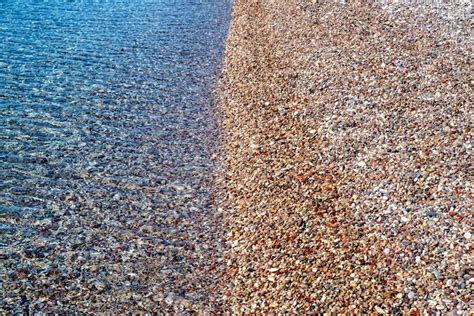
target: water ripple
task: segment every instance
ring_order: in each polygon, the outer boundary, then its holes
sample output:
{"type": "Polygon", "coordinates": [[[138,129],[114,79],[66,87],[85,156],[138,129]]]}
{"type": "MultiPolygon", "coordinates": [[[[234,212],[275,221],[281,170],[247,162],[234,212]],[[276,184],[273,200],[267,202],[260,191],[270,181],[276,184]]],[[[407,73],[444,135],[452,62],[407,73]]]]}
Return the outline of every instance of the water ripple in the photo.
{"type": "MultiPolygon", "coordinates": [[[[209,118],[208,109],[212,104],[210,94],[219,66],[230,13],[230,1],[163,0],[83,1],[27,1],[1,0],[0,8],[0,256],[5,256],[6,280],[2,288],[2,308],[17,310],[25,304],[41,311],[46,303],[37,299],[43,290],[36,288],[33,292],[27,283],[14,283],[20,264],[26,264],[28,269],[53,284],[47,268],[51,263],[65,274],[74,275],[76,267],[65,254],[75,249],[86,251],[118,247],[117,242],[141,227],[152,224],[162,229],[140,236],[168,240],[171,245],[184,232],[191,234],[202,229],[197,223],[174,227],[168,223],[167,214],[198,209],[212,213],[210,187],[213,165],[211,157],[216,138],[215,124],[209,118]],[[47,258],[30,256],[30,249],[41,240],[50,244],[47,258]],[[87,236],[87,248],[75,244],[78,236],[87,236]],[[27,301],[17,293],[26,292],[27,301]]],[[[126,275],[99,274],[100,270],[83,271],[82,277],[107,283],[116,302],[127,301],[126,275]]],[[[148,271],[150,277],[140,281],[139,292],[161,284],[164,289],[177,283],[174,274],[158,275],[159,271],[148,271]]],[[[195,288],[194,297],[205,303],[210,279],[204,275],[186,285],[181,281],[180,288],[195,288]]],[[[160,250],[152,248],[139,255],[143,262],[153,263],[160,250]]],[[[179,274],[182,269],[191,271],[196,263],[183,261],[178,268],[169,263],[169,268],[179,274]]],[[[95,264],[112,266],[116,259],[106,249],[104,257],[95,264]]],[[[122,265],[123,273],[145,269],[135,262],[122,265]]],[[[71,297],[84,290],[79,283],[69,287],[71,297]]],[[[201,233],[195,233],[205,244],[208,237],[201,233]]],[[[78,310],[86,310],[93,305],[76,306],[78,310]]],[[[55,293],[55,284],[48,293],[55,293]]]]}

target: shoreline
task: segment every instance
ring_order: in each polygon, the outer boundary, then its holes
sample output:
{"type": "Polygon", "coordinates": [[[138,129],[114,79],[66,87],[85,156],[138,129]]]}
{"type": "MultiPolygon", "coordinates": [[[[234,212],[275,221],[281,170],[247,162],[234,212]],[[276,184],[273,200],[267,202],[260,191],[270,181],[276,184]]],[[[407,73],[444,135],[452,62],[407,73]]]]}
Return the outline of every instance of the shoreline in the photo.
{"type": "Polygon", "coordinates": [[[222,202],[230,249],[226,256],[227,274],[223,286],[227,308],[233,312],[334,312],[389,313],[452,312],[469,313],[468,290],[471,283],[469,252],[472,248],[472,187],[469,181],[470,133],[472,126],[469,119],[472,85],[469,72],[469,21],[459,14],[450,20],[455,27],[427,8],[404,6],[386,9],[376,4],[291,1],[284,2],[236,0],[227,41],[219,99],[221,109],[226,173],[222,178],[225,195],[222,202]]]}

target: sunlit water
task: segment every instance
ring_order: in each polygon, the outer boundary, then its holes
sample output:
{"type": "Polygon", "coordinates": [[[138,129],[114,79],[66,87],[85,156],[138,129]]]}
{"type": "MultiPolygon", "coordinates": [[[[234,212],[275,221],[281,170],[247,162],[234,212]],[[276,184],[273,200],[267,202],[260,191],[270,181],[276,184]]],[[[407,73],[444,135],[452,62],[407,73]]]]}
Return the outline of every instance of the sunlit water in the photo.
{"type": "MultiPolygon", "coordinates": [[[[216,126],[208,111],[213,108],[211,92],[219,67],[230,14],[230,0],[38,1],[0,0],[0,242],[2,261],[2,305],[37,304],[35,308],[42,309],[46,305],[36,300],[37,285],[14,285],[20,262],[28,272],[47,275],[50,264],[68,273],[69,259],[60,257],[66,250],[88,255],[91,248],[110,247],[127,242],[119,239],[124,234],[140,231],[140,227],[151,223],[161,231],[154,234],[162,239],[164,233],[179,234],[179,228],[166,226],[165,220],[170,214],[199,212],[211,208],[210,187],[212,168],[211,156],[216,137],[216,126]],[[45,266],[34,266],[33,260],[40,260],[45,266]],[[18,291],[25,291],[21,299],[18,291]]],[[[137,292],[149,286],[147,282],[139,282],[137,292]]],[[[93,272],[75,277],[96,277],[93,272]]],[[[154,255],[144,254],[144,260],[154,255]]],[[[108,253],[103,261],[111,260],[108,253]]]]}

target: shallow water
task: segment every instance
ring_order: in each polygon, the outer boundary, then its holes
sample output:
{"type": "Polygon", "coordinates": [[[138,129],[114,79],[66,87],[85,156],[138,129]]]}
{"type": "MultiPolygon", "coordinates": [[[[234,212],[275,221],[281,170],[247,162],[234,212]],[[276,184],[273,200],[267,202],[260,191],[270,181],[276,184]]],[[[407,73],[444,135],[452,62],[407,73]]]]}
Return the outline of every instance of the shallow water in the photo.
{"type": "Polygon", "coordinates": [[[212,283],[208,276],[197,273],[198,282],[181,276],[197,263],[188,261],[187,244],[210,243],[209,249],[220,246],[212,239],[217,219],[205,219],[213,209],[211,189],[213,162],[211,158],[216,139],[216,126],[210,115],[212,104],[211,90],[217,76],[230,15],[231,1],[164,0],[94,1],[20,1],[0,0],[0,249],[3,309],[68,310],[120,309],[123,302],[148,302],[144,297],[150,292],[158,297],[138,309],[162,309],[163,299],[171,295],[207,304],[205,285],[212,283]],[[171,273],[155,275],[142,264],[165,265],[169,258],[171,273]],[[64,290],[83,297],[69,300],[81,302],[59,307],[64,290]],[[134,260],[122,258],[126,248],[137,254],[134,260]],[[138,281],[128,280],[127,273],[139,274],[138,281]],[[193,297],[185,287],[199,288],[193,297]],[[103,282],[103,286],[88,286],[88,282],[103,282]],[[210,230],[209,236],[201,236],[200,229],[210,230]],[[72,277],[84,280],[80,282],[65,281],[72,277]],[[149,279],[140,278],[140,273],[151,274],[149,279]],[[171,251],[167,245],[178,243],[171,251]],[[146,251],[140,248],[144,244],[149,246],[146,251]],[[151,290],[153,284],[161,288],[151,290]],[[142,298],[133,297],[137,292],[142,298]]]}

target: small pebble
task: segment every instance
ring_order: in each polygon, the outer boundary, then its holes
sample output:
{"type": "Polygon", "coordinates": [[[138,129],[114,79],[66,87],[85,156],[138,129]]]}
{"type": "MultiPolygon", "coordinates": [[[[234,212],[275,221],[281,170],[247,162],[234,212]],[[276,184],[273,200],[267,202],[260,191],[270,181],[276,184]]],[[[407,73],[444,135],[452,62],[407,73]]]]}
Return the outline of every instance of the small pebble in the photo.
{"type": "Polygon", "coordinates": [[[169,305],[172,305],[175,301],[175,296],[172,294],[167,294],[169,295],[165,298],[165,302],[169,305]]]}

